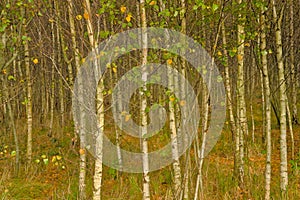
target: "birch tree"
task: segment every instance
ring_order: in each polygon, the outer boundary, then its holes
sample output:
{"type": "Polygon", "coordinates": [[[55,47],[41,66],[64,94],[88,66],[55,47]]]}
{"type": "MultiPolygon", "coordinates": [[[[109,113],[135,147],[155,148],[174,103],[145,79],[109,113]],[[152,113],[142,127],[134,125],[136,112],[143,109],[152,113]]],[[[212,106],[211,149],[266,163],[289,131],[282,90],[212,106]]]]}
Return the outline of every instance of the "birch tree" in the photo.
{"type": "Polygon", "coordinates": [[[268,69],[267,55],[266,44],[266,17],[265,17],[267,9],[263,4],[260,9],[261,9],[260,21],[261,25],[260,41],[261,61],[262,69],[263,81],[263,85],[265,101],[265,117],[266,123],[264,127],[266,136],[267,152],[266,158],[265,179],[265,199],[268,200],[270,199],[270,194],[271,172],[271,152],[272,148],[271,139],[271,112],[270,91],[270,85],[268,69]]]}
{"type": "Polygon", "coordinates": [[[24,45],[25,65],[25,71],[27,86],[26,104],[27,124],[27,154],[28,162],[30,163],[32,159],[32,89],[31,70],[29,56],[29,42],[28,37],[26,32],[27,30],[27,22],[25,18],[23,20],[24,35],[26,40],[24,41],[24,45]]]}
{"type": "Polygon", "coordinates": [[[280,168],[280,174],[281,178],[280,180],[280,184],[282,195],[282,197],[286,199],[288,182],[287,150],[286,131],[287,133],[286,126],[286,105],[287,107],[286,101],[287,97],[286,92],[286,86],[284,68],[283,54],[282,43],[282,33],[281,29],[282,23],[283,13],[285,6],[283,3],[278,16],[275,0],[271,0],[271,4],[273,11],[273,22],[275,25],[276,53],[278,73],[279,90],[280,106],[280,161],[281,159],[280,168]]]}
{"type": "MultiPolygon", "coordinates": [[[[241,9],[238,15],[237,38],[238,36],[237,43],[238,41],[237,58],[238,65],[237,76],[237,101],[238,123],[238,128],[236,136],[237,137],[236,142],[238,141],[239,147],[239,185],[242,189],[244,186],[244,135],[246,135],[248,130],[247,125],[246,111],[245,96],[245,92],[244,69],[244,45],[245,37],[244,24],[245,18],[241,12],[241,9]]],[[[237,2],[241,5],[244,1],[240,0],[237,2]]]]}
{"type": "MultiPolygon", "coordinates": [[[[148,74],[146,70],[142,70],[142,75],[144,83],[141,93],[141,108],[140,112],[141,118],[141,141],[143,157],[143,200],[150,200],[150,183],[149,168],[148,147],[148,143],[147,138],[142,137],[146,135],[147,135],[147,115],[146,111],[147,107],[146,91],[147,91],[146,83],[148,74]]],[[[147,62],[148,48],[147,50],[148,44],[147,46],[148,41],[146,29],[147,27],[147,22],[145,4],[145,0],[140,0],[139,4],[140,8],[140,16],[142,32],[141,31],[142,49],[142,62],[141,67],[142,67],[146,66],[147,62]]]]}
{"type": "MultiPolygon", "coordinates": [[[[104,127],[104,99],[103,95],[104,83],[102,77],[98,84],[96,97],[97,113],[98,121],[100,130],[99,135],[96,135],[95,148],[96,157],[95,160],[94,185],[93,200],[97,200],[101,199],[101,195],[102,175],[102,155],[103,157],[102,151],[104,127]]],[[[86,21],[87,25],[87,29],[89,41],[93,51],[97,54],[97,51],[96,46],[98,41],[96,40],[95,39],[94,28],[92,24],[92,16],[90,2],[89,0],[84,0],[84,17],[86,21]]],[[[97,60],[95,60],[94,64],[97,68],[97,60]]]]}
{"type": "MultiPolygon", "coordinates": [[[[75,130],[75,135],[73,139],[75,142],[77,139],[77,134],[81,135],[80,136],[80,152],[79,150],[80,156],[79,177],[79,183],[78,181],[79,187],[79,197],[80,199],[84,199],[86,198],[86,194],[85,190],[86,186],[85,182],[86,176],[86,153],[84,148],[86,144],[85,143],[85,137],[84,133],[81,132],[81,128],[80,127],[79,128],[75,130]]],[[[79,50],[77,44],[76,38],[75,19],[74,21],[75,16],[73,12],[74,8],[72,0],[68,0],[68,15],[70,27],[71,38],[72,44],[72,48],[74,52],[75,67],[77,72],[79,71],[80,65],[80,57],[79,50]]],[[[78,127],[78,126],[74,126],[77,127],[78,127]]]]}
{"type": "MultiPolygon", "coordinates": [[[[172,166],[173,164],[174,176],[174,185],[175,183],[174,190],[174,196],[177,200],[178,199],[180,194],[181,188],[181,171],[179,159],[178,146],[177,134],[176,119],[175,99],[176,97],[172,95],[171,95],[169,99],[169,115],[171,136],[172,146],[172,156],[174,160],[172,166]]],[[[171,71],[171,69],[168,69],[168,88],[172,90],[176,89],[175,88],[174,77],[171,71]]],[[[171,60],[167,61],[171,63],[171,60]]]]}

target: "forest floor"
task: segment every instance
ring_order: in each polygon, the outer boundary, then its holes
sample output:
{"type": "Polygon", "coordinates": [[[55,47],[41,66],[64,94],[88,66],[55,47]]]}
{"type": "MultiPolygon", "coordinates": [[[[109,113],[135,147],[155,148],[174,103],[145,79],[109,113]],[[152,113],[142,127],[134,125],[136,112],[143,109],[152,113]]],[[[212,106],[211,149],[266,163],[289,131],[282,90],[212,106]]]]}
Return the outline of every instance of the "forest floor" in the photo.
{"type": "MultiPolygon", "coordinates": [[[[28,166],[25,159],[26,155],[26,123],[18,120],[17,124],[20,147],[21,166],[17,177],[14,169],[15,155],[15,147],[12,143],[13,137],[4,126],[0,129],[2,133],[0,147],[0,199],[14,199],[18,200],[35,199],[77,199],[78,190],[79,158],[79,150],[78,143],[72,146],[72,139],[74,139],[74,130],[71,125],[60,128],[57,126],[54,130],[54,134],[51,138],[47,136],[48,129],[39,127],[34,129],[34,153],[32,163],[28,166]]],[[[245,160],[245,189],[239,188],[234,180],[233,173],[234,162],[233,153],[234,144],[231,133],[229,131],[229,125],[225,125],[222,135],[215,147],[205,159],[203,171],[203,190],[205,199],[229,199],[263,199],[264,195],[264,177],[266,152],[262,140],[262,132],[258,125],[254,133],[254,142],[251,141],[251,131],[249,131],[247,146],[248,159],[245,160]]],[[[142,198],[142,174],[137,174],[121,173],[104,165],[102,193],[103,199],[130,199],[134,200],[142,198]]],[[[288,131],[289,185],[288,195],[290,200],[296,199],[300,199],[300,141],[299,143],[300,126],[294,126],[295,152],[295,156],[292,160],[291,143],[291,138],[288,131]]],[[[156,200],[161,199],[172,199],[172,166],[150,173],[152,199],[156,200]]],[[[272,180],[271,193],[272,199],[280,199],[280,161],[279,142],[280,137],[278,127],[273,127],[272,138],[272,180]]],[[[87,194],[89,200],[92,196],[93,158],[89,154],[87,166],[87,194]]],[[[193,195],[197,173],[197,169],[192,168],[189,175],[191,180],[189,184],[191,198],[193,195]]],[[[193,147],[190,152],[191,162],[195,164],[193,147]]],[[[181,160],[182,165],[184,165],[185,159],[185,155],[181,160]]]]}

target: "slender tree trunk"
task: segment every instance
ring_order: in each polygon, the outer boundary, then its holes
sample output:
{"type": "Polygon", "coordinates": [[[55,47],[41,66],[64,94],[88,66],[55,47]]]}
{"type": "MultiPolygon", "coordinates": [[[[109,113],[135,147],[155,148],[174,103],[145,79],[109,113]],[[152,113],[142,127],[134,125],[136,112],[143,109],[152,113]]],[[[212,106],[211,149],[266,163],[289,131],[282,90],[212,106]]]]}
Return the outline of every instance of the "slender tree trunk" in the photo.
{"type": "MultiPolygon", "coordinates": [[[[266,138],[266,134],[268,134],[264,131],[266,131],[266,109],[265,96],[264,79],[263,71],[261,69],[260,74],[261,87],[261,91],[262,99],[261,97],[262,109],[262,142],[265,143],[266,138]]],[[[260,40],[259,43],[261,43],[260,40]]]]}
{"type": "MultiPolygon", "coordinates": [[[[77,134],[81,135],[80,136],[80,157],[79,176],[79,199],[86,199],[86,192],[85,190],[86,186],[85,182],[86,176],[86,165],[85,138],[84,129],[83,131],[79,124],[79,126],[76,125],[75,127],[79,127],[79,129],[76,129],[75,132],[73,140],[77,142],[77,134]]],[[[68,2],[68,15],[69,19],[70,29],[72,44],[72,48],[74,52],[75,60],[75,64],[76,70],[78,73],[80,66],[80,56],[79,51],[77,45],[76,36],[76,32],[73,11],[73,3],[71,0],[67,0],[68,2]]],[[[70,72],[69,70],[69,74],[70,76],[70,72]]]]}
{"type": "MultiPolygon", "coordinates": [[[[147,138],[143,138],[144,135],[147,135],[147,115],[146,111],[147,105],[147,101],[145,93],[147,90],[146,84],[144,84],[144,85],[141,92],[141,111],[140,109],[142,125],[141,130],[142,137],[141,138],[142,147],[143,159],[143,200],[150,200],[150,185],[149,168],[148,147],[148,142],[147,138]]],[[[142,63],[141,67],[143,67],[147,64],[148,46],[148,39],[146,30],[147,26],[146,12],[145,7],[145,0],[140,0],[140,15],[142,31],[142,63]]],[[[148,74],[147,75],[147,71],[143,70],[142,75],[144,83],[146,83],[148,74]]]]}
{"type": "Polygon", "coordinates": [[[203,179],[203,173],[202,168],[203,170],[204,159],[206,143],[207,134],[208,126],[209,108],[209,98],[208,89],[206,88],[206,84],[203,78],[203,87],[204,87],[202,92],[203,94],[202,103],[203,101],[203,108],[204,112],[203,119],[202,137],[202,141],[200,153],[199,168],[199,179],[200,185],[199,183],[200,191],[200,199],[204,199],[203,179]]]}
{"type": "Polygon", "coordinates": [[[295,54],[294,49],[295,51],[294,45],[295,47],[294,32],[294,0],[289,0],[290,18],[289,24],[290,28],[290,57],[291,77],[291,85],[292,105],[292,120],[294,124],[299,124],[298,118],[297,101],[297,88],[298,86],[297,73],[295,69],[295,54]]]}
{"type": "Polygon", "coordinates": [[[64,94],[64,85],[63,83],[64,79],[62,61],[62,51],[61,38],[60,38],[62,34],[60,33],[61,31],[60,23],[58,22],[60,19],[60,15],[58,2],[55,0],[54,2],[54,6],[56,15],[56,19],[57,25],[56,24],[57,46],[57,62],[60,67],[59,78],[59,95],[60,113],[60,126],[63,127],[64,127],[65,115],[65,111],[64,94]]]}
{"type": "MultiPolygon", "coordinates": [[[[11,129],[12,129],[14,138],[16,155],[15,156],[15,168],[14,172],[17,177],[19,173],[19,166],[20,166],[19,162],[20,158],[20,154],[18,138],[15,122],[15,118],[13,113],[13,109],[11,103],[9,92],[9,87],[7,81],[8,81],[8,77],[5,75],[0,75],[0,79],[3,85],[3,96],[4,102],[7,108],[8,118],[9,116],[9,122],[11,129]]],[[[6,47],[7,40],[5,31],[4,33],[2,33],[0,40],[0,66],[4,66],[5,56],[4,50],[6,47]]],[[[13,52],[16,53],[18,52],[13,52]]]]}
{"type": "Polygon", "coordinates": [[[265,11],[263,6],[261,9],[260,23],[261,22],[260,46],[260,51],[264,53],[261,54],[262,73],[263,87],[263,91],[264,91],[263,95],[265,98],[264,111],[265,109],[265,126],[263,126],[264,132],[266,135],[266,147],[267,153],[266,158],[265,179],[265,199],[268,200],[270,199],[270,195],[271,173],[271,152],[272,148],[271,127],[271,111],[270,90],[270,85],[268,69],[267,57],[266,50],[266,33],[265,26],[266,28],[265,11]]]}
{"type": "Polygon", "coordinates": [[[52,45],[52,52],[51,59],[52,63],[51,68],[51,81],[50,98],[50,129],[48,135],[50,137],[54,136],[53,135],[53,131],[54,115],[54,108],[55,104],[54,103],[55,94],[54,96],[55,90],[55,74],[56,56],[56,44],[54,27],[54,23],[51,23],[51,27],[52,45]]]}
{"type": "MultiPolygon", "coordinates": [[[[244,27],[244,22],[245,18],[240,12],[238,19],[239,20],[237,38],[238,36],[238,43],[237,58],[238,62],[237,83],[237,100],[238,108],[237,110],[238,114],[238,118],[239,124],[238,122],[239,132],[239,184],[240,188],[244,188],[244,153],[245,146],[244,143],[244,136],[247,135],[248,128],[247,127],[246,109],[245,98],[245,91],[244,70],[244,40],[245,36],[244,27]]],[[[239,4],[241,4],[243,0],[238,0],[239,4]]]]}
{"type": "MultiPolygon", "coordinates": [[[[95,137],[97,138],[95,142],[96,144],[96,151],[94,179],[94,185],[93,200],[97,200],[101,199],[102,175],[102,171],[103,145],[104,123],[104,95],[103,97],[104,83],[102,78],[99,82],[97,89],[97,98],[96,102],[97,108],[97,114],[99,126],[99,132],[97,136],[95,137]]],[[[89,0],[84,0],[84,14],[87,25],[87,29],[89,41],[93,51],[97,54],[96,45],[97,41],[95,40],[95,36],[93,27],[91,19],[92,17],[91,9],[89,0]]],[[[95,60],[95,66],[97,66],[97,60],[95,60]]]]}
{"type": "Polygon", "coordinates": [[[287,108],[286,106],[286,108],[288,121],[289,129],[291,140],[291,156],[292,160],[294,160],[295,154],[295,145],[294,136],[293,129],[292,118],[289,105],[288,99],[286,99],[287,108]]]}
{"type": "MultiPolygon", "coordinates": [[[[20,165],[19,161],[20,159],[20,154],[18,138],[17,131],[15,123],[15,118],[13,113],[12,104],[11,106],[11,101],[9,98],[8,88],[7,80],[2,80],[4,85],[4,91],[3,89],[4,96],[7,106],[7,111],[9,118],[9,122],[11,129],[12,129],[14,138],[16,155],[15,156],[15,167],[14,174],[18,177],[20,165]]],[[[1,59],[1,55],[0,57],[1,59]]],[[[7,78],[6,76],[5,78],[7,78]]]]}
{"type": "MultiPolygon", "coordinates": [[[[225,59],[224,69],[225,81],[224,83],[225,85],[227,105],[229,115],[229,119],[231,131],[232,135],[235,140],[236,136],[236,124],[233,112],[233,101],[231,89],[230,77],[228,60],[229,56],[226,48],[227,44],[226,35],[225,25],[225,21],[223,21],[221,25],[222,33],[222,39],[223,45],[224,47],[223,52],[225,59]]],[[[237,165],[238,161],[237,162],[238,157],[238,153],[239,149],[237,148],[235,148],[234,155],[235,162],[234,169],[236,175],[238,171],[237,165]]],[[[238,144],[237,142],[236,140],[236,144],[238,144]]]]}
{"type": "Polygon", "coordinates": [[[255,85],[254,87],[255,79],[255,72],[251,72],[256,68],[256,61],[254,53],[254,49],[252,55],[252,66],[251,66],[249,71],[250,79],[250,84],[249,88],[250,96],[250,108],[251,124],[252,129],[251,131],[252,141],[254,144],[255,140],[255,124],[253,110],[253,101],[254,91],[255,85]]]}
{"type": "Polygon", "coordinates": [[[283,15],[284,5],[282,6],[279,17],[276,10],[275,0],[272,0],[273,16],[273,22],[275,23],[276,33],[275,40],[276,38],[276,53],[278,72],[279,89],[280,107],[280,153],[281,157],[280,170],[281,181],[281,186],[282,198],[287,199],[288,174],[287,162],[287,150],[286,131],[287,133],[286,126],[286,111],[287,105],[286,101],[287,97],[286,92],[286,87],[284,71],[284,67],[282,49],[282,34],[281,27],[283,15]]]}
{"type": "MultiPolygon", "coordinates": [[[[186,164],[186,168],[185,170],[186,172],[183,179],[184,188],[183,193],[183,199],[189,199],[189,182],[190,182],[189,178],[190,168],[189,169],[190,163],[190,155],[188,151],[185,155],[186,164]]],[[[187,31],[187,22],[186,17],[187,13],[186,0],[182,0],[180,1],[181,9],[180,13],[181,25],[181,33],[185,35],[186,35],[187,31]]],[[[187,64],[185,60],[181,58],[180,60],[181,62],[181,72],[183,77],[186,77],[187,64]]],[[[185,84],[181,84],[180,89],[180,98],[185,98],[187,94],[186,95],[186,91],[185,84]]],[[[184,39],[180,42],[185,43],[184,39]]],[[[180,128],[179,133],[183,131],[180,128]]],[[[180,200],[182,198],[181,194],[180,196],[180,200]]],[[[187,141],[182,141],[185,142],[187,141]]]]}
{"type": "MultiPolygon", "coordinates": [[[[172,95],[170,96],[169,103],[169,121],[171,134],[172,148],[172,155],[174,160],[173,164],[174,176],[174,185],[175,183],[174,189],[174,193],[175,199],[178,199],[180,194],[181,188],[181,172],[179,159],[178,150],[177,130],[176,125],[176,115],[175,102],[174,104],[176,97],[172,95]]],[[[175,88],[174,77],[170,69],[168,69],[168,88],[172,90],[175,88]]]]}
{"type": "MultiPolygon", "coordinates": [[[[25,70],[27,86],[27,99],[26,103],[27,123],[27,153],[28,163],[30,163],[32,159],[32,87],[31,72],[30,68],[29,51],[29,46],[28,42],[30,42],[28,40],[24,42],[24,46],[25,64],[25,70]]],[[[26,34],[27,29],[26,25],[26,21],[24,18],[23,23],[24,28],[25,32],[24,35],[27,36],[27,32],[26,34]]]]}

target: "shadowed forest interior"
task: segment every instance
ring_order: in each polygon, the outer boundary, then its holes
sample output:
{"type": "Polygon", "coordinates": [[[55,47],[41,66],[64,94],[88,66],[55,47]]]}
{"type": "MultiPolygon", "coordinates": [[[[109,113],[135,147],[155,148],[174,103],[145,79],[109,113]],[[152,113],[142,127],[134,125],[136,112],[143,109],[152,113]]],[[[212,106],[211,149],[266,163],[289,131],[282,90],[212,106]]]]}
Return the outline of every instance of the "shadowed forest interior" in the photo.
{"type": "MultiPolygon", "coordinates": [[[[105,199],[184,200],[277,199],[295,200],[300,199],[300,64],[300,27],[300,0],[252,0],[101,0],[1,0],[0,5],[0,134],[0,199],[105,199]],[[80,70],[85,66],[96,61],[91,59],[99,44],[110,43],[114,35],[141,27],[140,38],[136,38],[141,48],[131,48],[129,52],[117,44],[111,54],[120,53],[119,57],[110,61],[97,84],[95,95],[92,99],[99,130],[114,144],[117,150],[115,163],[118,169],[131,162],[137,166],[139,162],[124,160],[121,150],[142,154],[143,173],[132,173],[115,169],[103,164],[104,147],[102,133],[96,141],[88,137],[89,132],[83,128],[88,112],[83,112],[81,107],[74,108],[74,103],[80,95],[87,96],[88,90],[80,90],[81,86],[89,83],[90,79],[78,79],[80,70]],[[149,63],[160,63],[178,72],[189,84],[198,104],[186,117],[192,118],[192,111],[197,111],[200,120],[190,119],[197,124],[195,129],[190,125],[184,129],[184,108],[191,106],[186,99],[193,97],[181,78],[168,70],[164,72],[166,85],[157,84],[164,79],[139,69],[149,63]],[[193,66],[188,57],[194,53],[191,47],[186,48],[184,39],[175,42],[170,39],[172,31],[185,35],[201,46],[219,71],[219,76],[210,77],[210,65],[193,66]],[[130,70],[134,77],[126,77],[130,81],[136,81],[138,76],[146,77],[155,84],[143,83],[128,99],[128,110],[124,110],[124,105],[118,102],[114,108],[114,98],[123,99],[129,88],[113,93],[117,85],[130,70]],[[150,170],[152,164],[146,155],[161,148],[171,143],[170,154],[173,161],[170,165],[154,171],[150,170]],[[197,133],[187,150],[181,155],[181,135],[186,130],[197,133]],[[141,138],[134,137],[123,129],[129,121],[140,127],[141,138]],[[221,123],[222,130],[216,144],[209,142],[217,132],[209,131],[214,122],[221,123]],[[146,27],[164,28],[170,30],[154,38],[146,31],[146,27]],[[177,50],[147,48],[151,45],[169,43],[177,50]],[[149,135],[146,126],[152,123],[162,128],[154,135],[149,135]],[[224,108],[224,124],[221,115],[212,117],[218,106],[224,108]],[[151,118],[151,110],[159,107],[165,108],[165,114],[160,112],[151,118]],[[209,87],[219,82],[222,88],[209,87]],[[95,151],[89,151],[91,141],[95,151]],[[215,106],[213,99],[221,103],[215,106]]],[[[100,58],[108,52],[102,51],[97,54],[100,58]]]]}

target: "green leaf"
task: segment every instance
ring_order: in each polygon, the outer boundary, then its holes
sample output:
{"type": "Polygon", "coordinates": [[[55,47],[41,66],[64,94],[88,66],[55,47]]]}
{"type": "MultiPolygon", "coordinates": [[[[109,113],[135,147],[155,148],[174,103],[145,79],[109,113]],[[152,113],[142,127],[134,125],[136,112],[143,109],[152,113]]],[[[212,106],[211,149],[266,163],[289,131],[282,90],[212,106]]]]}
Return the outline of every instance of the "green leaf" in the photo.
{"type": "Polygon", "coordinates": [[[149,97],[151,96],[151,92],[150,91],[146,91],[146,96],[149,97]]]}
{"type": "Polygon", "coordinates": [[[236,55],[236,51],[232,50],[229,50],[229,55],[230,57],[234,57],[236,55]]]}
{"type": "Polygon", "coordinates": [[[26,105],[28,103],[28,99],[26,97],[23,102],[21,102],[22,105],[26,105]]]}
{"type": "Polygon", "coordinates": [[[109,31],[100,31],[100,33],[99,34],[101,39],[103,39],[107,38],[110,33],[109,31]]]}
{"type": "Polygon", "coordinates": [[[213,12],[214,12],[220,7],[216,4],[213,4],[212,7],[213,12]]]}
{"type": "Polygon", "coordinates": [[[174,14],[174,17],[178,16],[179,12],[176,10],[174,14]]]}
{"type": "Polygon", "coordinates": [[[145,112],[145,113],[149,113],[150,109],[150,107],[146,107],[145,112]]]}
{"type": "Polygon", "coordinates": [[[48,158],[44,158],[43,161],[45,165],[48,165],[49,161],[48,158]]]}
{"type": "Polygon", "coordinates": [[[265,50],[263,50],[262,52],[261,50],[261,55],[267,55],[269,53],[265,50]]]}
{"type": "Polygon", "coordinates": [[[42,157],[40,158],[42,158],[44,159],[48,157],[44,154],[40,156],[42,157]]]}
{"type": "Polygon", "coordinates": [[[2,24],[0,27],[0,32],[4,32],[6,28],[8,25],[9,24],[2,24]]]}
{"type": "Polygon", "coordinates": [[[14,76],[10,75],[8,76],[8,80],[14,80],[15,82],[16,78],[14,76]]]}
{"type": "Polygon", "coordinates": [[[219,83],[223,81],[223,79],[220,75],[218,76],[217,77],[217,82],[219,83]]]}
{"type": "Polygon", "coordinates": [[[112,168],[109,168],[108,173],[110,175],[114,177],[116,176],[116,170],[112,168]]]}
{"type": "Polygon", "coordinates": [[[16,151],[12,151],[11,154],[11,156],[15,156],[16,155],[16,151]]]}

